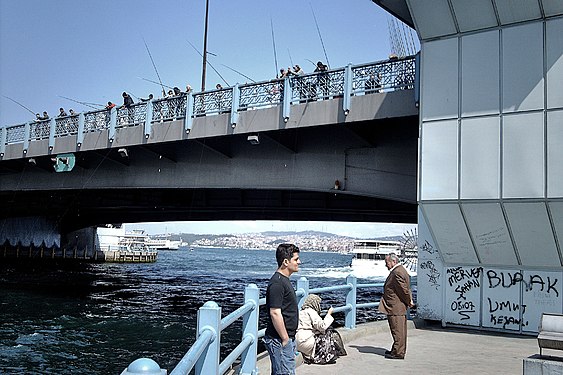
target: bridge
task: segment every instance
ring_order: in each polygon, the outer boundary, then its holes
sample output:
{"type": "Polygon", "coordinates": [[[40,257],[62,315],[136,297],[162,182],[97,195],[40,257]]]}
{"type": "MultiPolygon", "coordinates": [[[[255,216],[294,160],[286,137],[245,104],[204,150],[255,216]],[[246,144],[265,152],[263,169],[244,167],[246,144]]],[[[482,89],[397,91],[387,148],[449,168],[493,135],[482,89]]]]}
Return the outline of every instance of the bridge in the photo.
{"type": "Polygon", "coordinates": [[[18,218],[43,217],[62,234],[95,225],[122,222],[187,220],[271,219],[416,222],[416,185],[418,117],[415,94],[415,58],[412,56],[280,79],[197,93],[191,93],[124,106],[8,126],[0,127],[0,181],[1,219],[18,222],[18,218]]]}

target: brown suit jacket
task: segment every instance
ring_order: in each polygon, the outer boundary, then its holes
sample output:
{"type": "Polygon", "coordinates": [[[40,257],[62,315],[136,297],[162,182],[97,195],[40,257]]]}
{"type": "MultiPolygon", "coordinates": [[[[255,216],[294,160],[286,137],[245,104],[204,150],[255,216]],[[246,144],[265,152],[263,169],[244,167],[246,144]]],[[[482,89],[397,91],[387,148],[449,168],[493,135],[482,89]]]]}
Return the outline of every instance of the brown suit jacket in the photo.
{"type": "Polygon", "coordinates": [[[378,311],[387,315],[406,315],[407,308],[412,300],[412,296],[410,288],[410,278],[405,268],[399,264],[396,268],[392,270],[386,280],[384,286],[384,293],[379,304],[378,311]]]}

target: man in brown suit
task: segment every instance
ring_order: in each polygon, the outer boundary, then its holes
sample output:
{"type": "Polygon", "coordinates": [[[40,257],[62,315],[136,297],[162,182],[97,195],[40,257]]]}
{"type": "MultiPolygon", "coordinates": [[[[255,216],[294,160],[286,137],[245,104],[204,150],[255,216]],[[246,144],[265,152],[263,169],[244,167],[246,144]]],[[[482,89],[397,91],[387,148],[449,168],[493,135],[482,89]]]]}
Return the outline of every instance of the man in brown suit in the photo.
{"type": "Polygon", "coordinates": [[[384,293],[381,299],[378,310],[382,313],[387,315],[387,319],[394,342],[390,351],[386,351],[385,357],[391,359],[404,359],[406,351],[407,331],[407,322],[406,315],[407,307],[413,307],[412,293],[410,289],[410,278],[406,270],[400,263],[396,254],[390,252],[385,259],[386,267],[391,271],[385,282],[384,287],[384,293]]]}

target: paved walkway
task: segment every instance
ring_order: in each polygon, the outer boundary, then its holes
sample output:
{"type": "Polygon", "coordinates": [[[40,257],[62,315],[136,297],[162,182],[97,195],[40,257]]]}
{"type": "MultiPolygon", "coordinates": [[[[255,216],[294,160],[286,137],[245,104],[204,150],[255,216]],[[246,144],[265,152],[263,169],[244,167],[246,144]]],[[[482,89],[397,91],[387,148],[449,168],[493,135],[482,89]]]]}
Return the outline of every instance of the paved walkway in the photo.
{"type": "MultiPolygon", "coordinates": [[[[409,322],[407,354],[404,360],[392,360],[384,358],[384,351],[390,348],[392,341],[386,321],[360,325],[358,329],[342,333],[346,344],[347,356],[339,358],[335,364],[325,366],[300,364],[296,370],[296,375],[369,374],[401,374],[411,372],[417,374],[522,374],[523,359],[540,352],[536,338],[532,336],[497,334],[474,330],[444,329],[439,325],[427,325],[416,329],[413,322],[409,322]]],[[[270,375],[268,355],[259,362],[260,375],[270,375]]]]}

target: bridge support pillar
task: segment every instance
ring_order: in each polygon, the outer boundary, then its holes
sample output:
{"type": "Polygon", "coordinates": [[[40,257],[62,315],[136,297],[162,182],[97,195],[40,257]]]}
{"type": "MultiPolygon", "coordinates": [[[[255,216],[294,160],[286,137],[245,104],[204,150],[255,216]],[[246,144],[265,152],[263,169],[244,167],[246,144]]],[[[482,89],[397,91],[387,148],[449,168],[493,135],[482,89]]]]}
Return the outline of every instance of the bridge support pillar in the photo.
{"type": "Polygon", "coordinates": [[[343,110],[346,117],[350,111],[350,107],[352,92],[352,83],[353,79],[352,72],[352,65],[348,64],[345,68],[344,81],[344,87],[343,106],[343,110]]]}
{"type": "Polygon", "coordinates": [[[238,111],[240,100],[240,94],[239,84],[237,83],[233,88],[232,97],[231,114],[230,123],[231,121],[231,126],[233,129],[236,125],[238,120],[238,111]]]}
{"type": "Polygon", "coordinates": [[[153,106],[153,102],[149,100],[147,103],[146,108],[145,122],[144,127],[144,131],[145,139],[149,138],[152,131],[152,120],[153,106]]]}
{"type": "Polygon", "coordinates": [[[108,133],[108,139],[110,143],[112,143],[115,137],[116,128],[117,122],[117,107],[115,107],[110,109],[110,123],[108,133]]]}
{"type": "Polygon", "coordinates": [[[77,148],[81,148],[84,138],[84,132],[85,118],[84,113],[81,112],[78,116],[78,124],[77,143],[77,148]]]}
{"type": "Polygon", "coordinates": [[[30,132],[31,122],[26,122],[25,124],[24,131],[24,135],[23,156],[25,157],[27,153],[29,147],[30,137],[30,132]]]}
{"type": "Polygon", "coordinates": [[[55,144],[56,124],[56,120],[53,118],[51,118],[49,124],[49,130],[50,128],[49,135],[49,154],[54,148],[55,144]]]}
{"type": "Polygon", "coordinates": [[[193,113],[194,99],[193,94],[190,90],[187,95],[185,116],[184,123],[185,132],[187,135],[191,131],[193,124],[193,113]]]}
{"type": "Polygon", "coordinates": [[[6,142],[7,134],[7,130],[4,126],[3,128],[0,128],[0,158],[3,158],[5,154],[6,142]]]}
{"type": "Polygon", "coordinates": [[[290,112],[292,96],[292,90],[289,78],[285,78],[283,81],[284,88],[283,93],[283,108],[282,110],[284,122],[288,121],[290,116],[290,112]]]}

